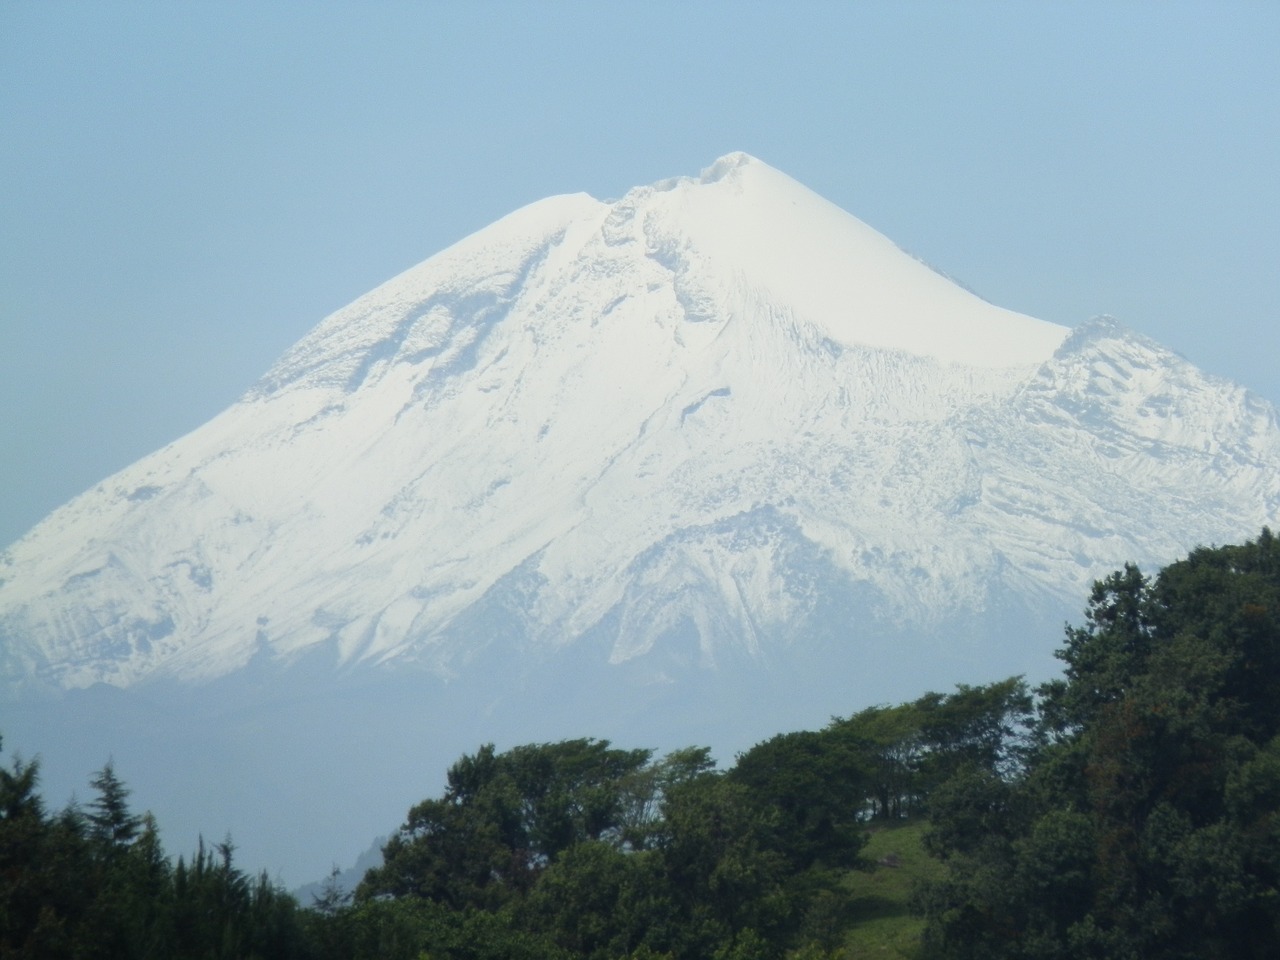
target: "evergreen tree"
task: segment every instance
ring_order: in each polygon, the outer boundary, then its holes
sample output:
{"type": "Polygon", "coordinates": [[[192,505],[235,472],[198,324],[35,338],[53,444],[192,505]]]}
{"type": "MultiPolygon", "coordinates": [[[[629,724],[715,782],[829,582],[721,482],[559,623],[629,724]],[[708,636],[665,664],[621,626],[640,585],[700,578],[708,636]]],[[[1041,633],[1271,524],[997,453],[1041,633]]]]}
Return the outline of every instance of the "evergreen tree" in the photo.
{"type": "Polygon", "coordinates": [[[294,901],[262,875],[253,883],[232,865],[230,843],[219,846],[219,858],[201,846],[190,869],[182,859],[172,868],[161,846],[155,818],[131,814],[127,802],[129,791],[109,763],[91,780],[97,795],[86,814],[73,805],[50,817],[37,792],[38,764],[15,761],[9,770],[0,770],[0,957],[44,960],[304,960],[304,943],[294,901]]]}
{"type": "Polygon", "coordinates": [[[127,848],[139,834],[143,820],[130,812],[128,805],[129,790],[115,774],[113,762],[109,761],[104,767],[96,773],[90,783],[98,795],[90,804],[87,816],[92,836],[111,851],[127,848]]]}

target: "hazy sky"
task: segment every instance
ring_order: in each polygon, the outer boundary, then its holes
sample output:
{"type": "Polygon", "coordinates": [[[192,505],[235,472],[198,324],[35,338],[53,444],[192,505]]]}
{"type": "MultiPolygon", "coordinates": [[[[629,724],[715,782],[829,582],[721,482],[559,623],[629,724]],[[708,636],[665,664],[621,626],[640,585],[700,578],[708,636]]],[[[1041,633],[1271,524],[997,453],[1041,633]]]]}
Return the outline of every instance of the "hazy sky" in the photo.
{"type": "Polygon", "coordinates": [[[1280,3],[618,3],[92,3],[0,1],[0,546],[83,489],[200,424],[228,405],[318,320],[380,282],[521,205],[555,193],[583,191],[608,199],[634,185],[698,171],[723,153],[743,149],[788,173],[995,303],[1071,326],[1104,312],[1280,404],[1280,3]]]}

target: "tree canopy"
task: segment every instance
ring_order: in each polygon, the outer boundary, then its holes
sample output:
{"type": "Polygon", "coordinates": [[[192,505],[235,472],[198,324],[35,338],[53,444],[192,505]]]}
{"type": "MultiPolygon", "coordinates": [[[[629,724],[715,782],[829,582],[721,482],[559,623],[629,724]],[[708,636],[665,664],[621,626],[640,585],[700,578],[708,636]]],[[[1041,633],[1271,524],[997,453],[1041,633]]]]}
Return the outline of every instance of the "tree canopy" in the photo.
{"type": "Polygon", "coordinates": [[[1257,540],[1238,546],[1198,550],[1149,579],[1131,565],[1095,585],[1083,627],[1069,629],[1059,656],[1066,666],[1063,678],[1042,686],[1035,741],[1024,772],[1010,779],[968,770],[939,789],[930,804],[934,849],[950,866],[949,877],[923,895],[932,950],[947,957],[1181,957],[1273,957],[1280,942],[1280,545],[1266,529],[1257,540]]]}

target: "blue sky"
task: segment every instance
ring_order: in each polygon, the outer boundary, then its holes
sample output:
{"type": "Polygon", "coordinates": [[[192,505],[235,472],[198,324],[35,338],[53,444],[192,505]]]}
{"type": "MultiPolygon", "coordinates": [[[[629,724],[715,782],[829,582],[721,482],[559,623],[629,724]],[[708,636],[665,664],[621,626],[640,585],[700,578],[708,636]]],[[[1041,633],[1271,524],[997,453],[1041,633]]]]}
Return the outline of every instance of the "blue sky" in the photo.
{"type": "Polygon", "coordinates": [[[0,544],[11,542],[61,502],[217,414],[322,317],[385,279],[521,205],[551,194],[583,190],[604,199],[667,176],[695,173],[722,153],[745,149],[793,176],[995,303],[1072,326],[1104,312],[1176,349],[1208,371],[1232,378],[1280,404],[1280,4],[1271,3],[498,3],[154,3],[0,1],[0,544]]]}

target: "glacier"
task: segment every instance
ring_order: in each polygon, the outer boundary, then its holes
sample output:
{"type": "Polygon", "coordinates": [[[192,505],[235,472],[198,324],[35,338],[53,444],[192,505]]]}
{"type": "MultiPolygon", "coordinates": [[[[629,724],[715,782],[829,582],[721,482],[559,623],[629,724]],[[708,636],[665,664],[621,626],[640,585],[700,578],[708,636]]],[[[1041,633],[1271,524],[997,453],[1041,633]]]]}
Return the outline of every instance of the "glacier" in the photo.
{"type": "Polygon", "coordinates": [[[69,502],[0,554],[0,674],[6,701],[49,723],[58,703],[172,702],[206,701],[205,723],[239,715],[245,744],[260,728],[294,729],[288,714],[328,703],[328,737],[343,743],[345,723],[381,731],[400,722],[389,703],[413,704],[418,727],[440,731],[441,750],[471,749],[474,738],[605,734],[695,743],[712,736],[735,750],[783,728],[952,683],[1049,674],[1063,620],[1077,619],[1092,580],[1131,560],[1153,568],[1200,544],[1237,542],[1280,518],[1280,428],[1271,405],[1105,316],[1071,330],[994,306],[909,255],[868,226],[756,158],[731,153],[701,173],[634,189],[614,202],[578,194],[537,201],[463,240],[327,317],[220,416],[69,502]],[[361,691],[381,691],[374,713],[358,713],[361,691]]]}

